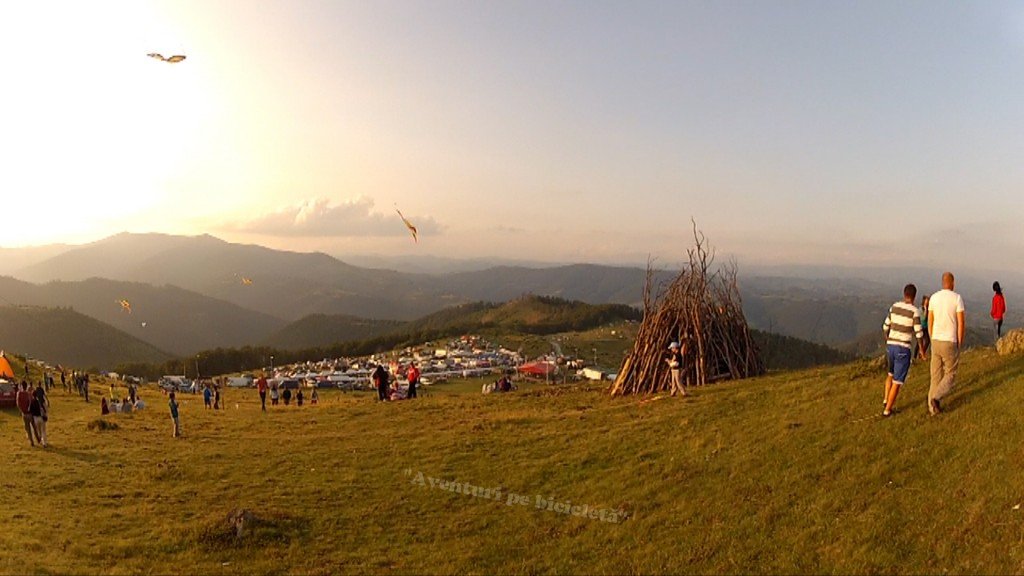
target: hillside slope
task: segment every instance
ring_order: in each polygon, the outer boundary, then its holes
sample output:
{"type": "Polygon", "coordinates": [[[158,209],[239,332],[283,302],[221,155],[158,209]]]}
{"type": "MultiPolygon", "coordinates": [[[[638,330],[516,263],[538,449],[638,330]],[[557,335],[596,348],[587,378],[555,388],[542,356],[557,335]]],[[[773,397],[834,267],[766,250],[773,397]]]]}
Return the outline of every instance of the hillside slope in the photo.
{"type": "Polygon", "coordinates": [[[28,307],[0,306],[0,349],[44,359],[52,363],[83,368],[92,367],[111,369],[120,362],[163,362],[171,356],[149,344],[96,320],[67,308],[55,309],[28,307]]]}
{"type": "Polygon", "coordinates": [[[0,509],[8,545],[0,547],[0,572],[34,573],[159,572],[172,564],[189,573],[247,574],[276,572],[387,573],[747,573],[856,574],[1019,573],[1024,570],[1024,496],[1018,480],[1024,433],[1016,415],[1024,399],[1024,357],[1002,358],[982,349],[964,355],[958,388],[939,417],[926,415],[926,370],[915,364],[894,418],[878,418],[883,373],[864,362],[697,388],[689,398],[610,398],[602,389],[527,385],[519,393],[482,397],[478,381],[428,387],[420,400],[380,405],[368,394],[323,391],[320,406],[274,407],[262,415],[253,390],[227,390],[228,411],[205,410],[193,399],[181,407],[185,438],[171,439],[165,409],[107,418],[119,428],[98,433],[85,427],[97,417],[96,407],[57,393],[49,450],[31,449],[14,421],[0,429],[0,441],[10,448],[4,481],[12,494],[45,488],[45,498],[21,498],[0,509]],[[238,541],[224,518],[238,508],[255,514],[251,532],[238,541]],[[48,518],[54,534],[88,534],[52,545],[52,534],[35,529],[41,514],[54,509],[75,511],[48,518]],[[266,450],[287,437],[287,450],[266,450]]]}

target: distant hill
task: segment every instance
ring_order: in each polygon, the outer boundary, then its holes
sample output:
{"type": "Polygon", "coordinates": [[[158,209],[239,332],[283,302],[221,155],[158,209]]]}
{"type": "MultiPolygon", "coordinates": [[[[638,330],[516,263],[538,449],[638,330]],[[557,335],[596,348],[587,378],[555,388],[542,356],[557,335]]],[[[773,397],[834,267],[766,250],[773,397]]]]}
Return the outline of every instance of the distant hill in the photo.
{"type": "Polygon", "coordinates": [[[752,335],[762,355],[769,370],[794,370],[820,366],[842,364],[854,359],[855,355],[824,345],[789,336],[774,334],[757,330],[752,330],[752,335]]]}
{"type": "Polygon", "coordinates": [[[156,287],[140,283],[121,282],[96,278],[78,282],[51,282],[41,286],[0,276],[0,303],[48,307],[68,307],[145,341],[159,349],[178,355],[188,355],[200,350],[224,346],[240,346],[261,341],[284,325],[281,320],[173,286],[156,287]],[[125,312],[118,303],[119,299],[126,299],[132,304],[132,314],[125,312]]]}
{"type": "Polygon", "coordinates": [[[329,346],[337,343],[369,339],[393,332],[407,324],[399,321],[365,319],[347,315],[314,314],[305,317],[286,326],[264,341],[267,346],[284,350],[296,350],[329,346]]]}
{"type": "Polygon", "coordinates": [[[162,362],[168,360],[171,356],[149,344],[96,320],[67,308],[55,308],[0,306],[0,349],[44,359],[51,363],[84,368],[90,367],[111,368],[120,362],[162,362]]]}

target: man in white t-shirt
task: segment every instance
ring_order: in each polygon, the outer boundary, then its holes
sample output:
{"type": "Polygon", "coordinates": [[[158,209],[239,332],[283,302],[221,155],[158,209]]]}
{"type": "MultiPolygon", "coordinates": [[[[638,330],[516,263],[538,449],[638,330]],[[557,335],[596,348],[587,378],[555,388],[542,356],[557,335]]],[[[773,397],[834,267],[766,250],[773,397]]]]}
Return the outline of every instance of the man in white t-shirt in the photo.
{"type": "Polygon", "coordinates": [[[958,364],[960,351],[963,344],[965,332],[965,309],[962,297],[954,291],[955,281],[952,272],[945,272],[942,277],[943,289],[933,295],[930,300],[928,315],[928,328],[931,341],[931,362],[930,366],[931,380],[928,398],[929,414],[934,415],[941,412],[940,401],[952,391],[958,364]]]}

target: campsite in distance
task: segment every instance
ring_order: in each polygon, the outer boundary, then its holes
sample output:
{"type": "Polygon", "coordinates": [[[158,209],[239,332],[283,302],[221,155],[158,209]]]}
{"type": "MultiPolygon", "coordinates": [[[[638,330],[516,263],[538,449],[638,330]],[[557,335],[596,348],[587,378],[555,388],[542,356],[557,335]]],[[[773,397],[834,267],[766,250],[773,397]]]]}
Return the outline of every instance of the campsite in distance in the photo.
{"type": "Polygon", "coordinates": [[[12,4],[0,19],[0,44],[10,53],[0,176],[6,220],[0,231],[0,436],[6,504],[0,510],[0,574],[509,573],[634,574],[835,573],[1024,573],[1024,495],[1017,479],[1024,441],[1016,414],[1024,398],[1020,221],[1024,122],[1019,106],[1024,48],[1024,9],[999,1],[952,5],[644,2],[639,3],[179,2],[12,4]]]}

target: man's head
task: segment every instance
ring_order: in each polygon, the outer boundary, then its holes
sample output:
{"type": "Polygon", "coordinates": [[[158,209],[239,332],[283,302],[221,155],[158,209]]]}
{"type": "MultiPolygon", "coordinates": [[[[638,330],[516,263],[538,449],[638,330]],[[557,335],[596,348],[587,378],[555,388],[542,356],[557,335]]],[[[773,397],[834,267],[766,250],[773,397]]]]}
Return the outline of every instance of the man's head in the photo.
{"type": "Polygon", "coordinates": [[[917,290],[915,285],[911,283],[912,284],[908,284],[904,287],[903,294],[906,301],[912,303],[914,302],[916,298],[917,290]]]}
{"type": "Polygon", "coordinates": [[[955,283],[955,279],[952,273],[947,271],[943,273],[942,278],[942,288],[950,290],[954,289],[955,283]]]}

